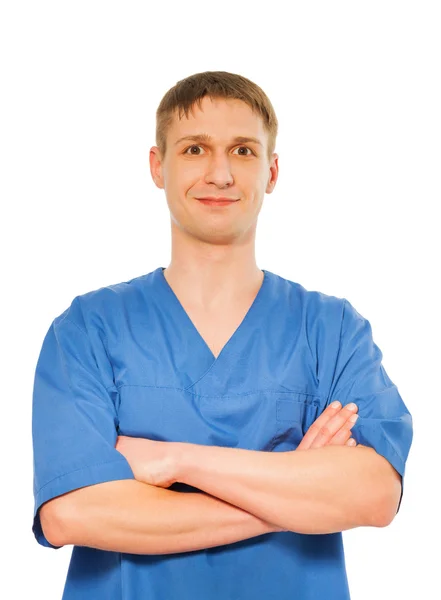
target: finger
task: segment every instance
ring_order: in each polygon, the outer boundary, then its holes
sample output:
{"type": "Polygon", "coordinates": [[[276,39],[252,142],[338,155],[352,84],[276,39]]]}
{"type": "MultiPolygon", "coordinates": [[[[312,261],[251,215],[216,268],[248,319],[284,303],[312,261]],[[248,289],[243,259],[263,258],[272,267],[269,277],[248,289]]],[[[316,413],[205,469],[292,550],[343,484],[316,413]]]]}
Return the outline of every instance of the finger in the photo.
{"type": "Polygon", "coordinates": [[[338,414],[324,424],[318,431],[310,447],[311,448],[321,447],[330,441],[341,427],[345,425],[347,421],[352,425],[351,419],[358,417],[354,413],[359,409],[354,403],[350,403],[339,411],[338,414]]]}
{"type": "Polygon", "coordinates": [[[341,404],[339,401],[335,401],[326,408],[323,412],[314,422],[309,428],[302,440],[297,449],[308,449],[314,440],[321,428],[341,410],[341,404]]]}
{"type": "Polygon", "coordinates": [[[350,438],[346,443],[346,445],[352,447],[356,447],[357,445],[356,440],[354,438],[350,438]]]}
{"type": "Polygon", "coordinates": [[[297,449],[308,449],[313,441],[319,430],[322,426],[340,410],[341,406],[340,402],[335,401],[324,410],[323,412],[309,428],[302,439],[297,449]]]}
{"type": "Polygon", "coordinates": [[[351,430],[354,424],[348,420],[337,432],[329,441],[327,445],[343,445],[350,439],[352,434],[351,430]]]}

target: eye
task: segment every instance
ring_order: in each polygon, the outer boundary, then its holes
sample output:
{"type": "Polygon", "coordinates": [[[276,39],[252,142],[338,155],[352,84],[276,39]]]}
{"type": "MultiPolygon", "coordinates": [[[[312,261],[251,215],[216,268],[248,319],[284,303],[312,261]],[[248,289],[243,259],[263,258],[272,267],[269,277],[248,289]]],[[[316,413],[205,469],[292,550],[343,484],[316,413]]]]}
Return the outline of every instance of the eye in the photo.
{"type": "MultiPolygon", "coordinates": [[[[201,148],[201,146],[197,145],[193,145],[189,147],[184,151],[184,154],[188,154],[188,150],[192,149],[193,148],[201,148]]],[[[189,153],[195,155],[196,155],[196,156],[200,154],[189,153]]]]}
{"type": "Polygon", "coordinates": [[[243,156],[249,156],[253,154],[254,154],[252,150],[249,148],[245,146],[241,146],[236,149],[244,149],[249,150],[250,154],[240,154],[243,156]]]}
{"type": "MultiPolygon", "coordinates": [[[[193,148],[203,148],[199,145],[193,145],[189,147],[184,151],[184,154],[191,154],[196,156],[200,155],[192,152],[187,152],[193,148]]],[[[249,156],[254,154],[252,150],[249,148],[245,146],[239,146],[239,147],[235,149],[245,149],[249,151],[249,154],[244,154],[242,153],[239,155],[244,156],[249,156]]]]}

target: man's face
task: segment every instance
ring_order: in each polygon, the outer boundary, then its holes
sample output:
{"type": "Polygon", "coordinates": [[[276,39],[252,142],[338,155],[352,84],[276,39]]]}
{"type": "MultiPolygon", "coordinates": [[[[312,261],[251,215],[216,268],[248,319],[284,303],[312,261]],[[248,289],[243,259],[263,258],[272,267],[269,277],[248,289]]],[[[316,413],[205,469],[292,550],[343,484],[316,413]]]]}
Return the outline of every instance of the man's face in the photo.
{"type": "Polygon", "coordinates": [[[227,244],[237,241],[244,241],[254,234],[264,195],[273,191],[278,175],[277,154],[273,154],[270,164],[267,155],[267,136],[261,117],[253,112],[247,104],[239,100],[214,99],[207,96],[202,99],[201,109],[195,104],[187,119],[184,115],[180,121],[176,113],[167,135],[167,150],[163,159],[155,145],[150,152],[150,163],[152,176],[157,186],[165,190],[173,225],[199,240],[217,244],[227,244]],[[205,204],[198,199],[207,197],[225,197],[236,201],[223,205],[205,204]],[[210,135],[210,139],[180,139],[189,136],[203,135],[210,135]],[[245,138],[255,138],[256,141],[234,140],[239,136],[245,138]]]}

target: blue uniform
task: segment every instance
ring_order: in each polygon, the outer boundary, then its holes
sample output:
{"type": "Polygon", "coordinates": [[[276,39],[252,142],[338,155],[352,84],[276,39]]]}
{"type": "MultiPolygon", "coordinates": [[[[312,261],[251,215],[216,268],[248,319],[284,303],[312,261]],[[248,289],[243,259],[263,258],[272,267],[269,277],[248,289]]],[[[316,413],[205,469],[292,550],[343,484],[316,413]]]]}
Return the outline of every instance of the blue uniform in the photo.
{"type": "MultiPolygon", "coordinates": [[[[382,353],[373,341],[371,326],[346,299],[315,292],[265,270],[263,282],[249,311],[216,359],[197,330],[159,268],[150,273],[75,297],[68,309],[54,319],[44,339],[35,374],[33,402],[34,486],[35,501],[33,531],[39,544],[54,548],[43,535],[38,510],[45,501],[74,489],[113,480],[135,479],[128,462],[115,448],[117,435],[277,452],[294,451],[311,424],[333,400],[357,403],[359,418],[352,431],[357,442],[374,448],[403,476],[412,438],[412,417],[381,363],[382,353]]],[[[267,533],[238,542],[195,551],[156,555],[113,552],[74,545],[62,600],[215,600],[341,600],[350,599],[341,533],[306,535],[288,531],[267,533]]],[[[178,481],[169,488],[183,493],[201,491],[178,481]]]]}

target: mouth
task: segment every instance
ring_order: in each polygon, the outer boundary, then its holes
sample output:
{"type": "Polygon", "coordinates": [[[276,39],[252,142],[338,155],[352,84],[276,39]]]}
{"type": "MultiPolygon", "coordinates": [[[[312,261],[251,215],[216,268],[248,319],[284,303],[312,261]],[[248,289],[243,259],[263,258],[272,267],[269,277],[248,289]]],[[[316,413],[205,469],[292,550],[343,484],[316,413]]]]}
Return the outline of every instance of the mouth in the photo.
{"type": "Polygon", "coordinates": [[[210,198],[197,198],[200,202],[207,205],[218,206],[224,206],[228,205],[233,204],[239,200],[224,198],[212,198],[208,197],[210,198]]]}

